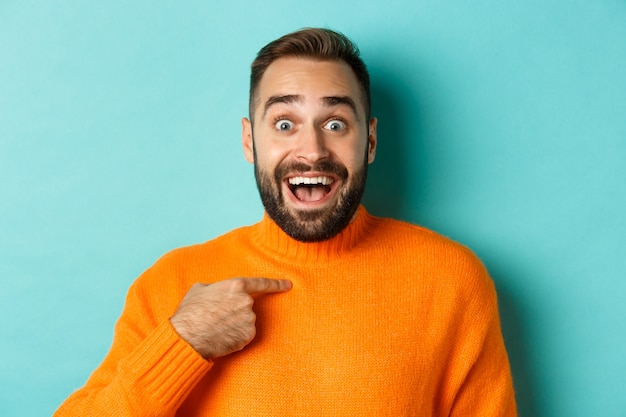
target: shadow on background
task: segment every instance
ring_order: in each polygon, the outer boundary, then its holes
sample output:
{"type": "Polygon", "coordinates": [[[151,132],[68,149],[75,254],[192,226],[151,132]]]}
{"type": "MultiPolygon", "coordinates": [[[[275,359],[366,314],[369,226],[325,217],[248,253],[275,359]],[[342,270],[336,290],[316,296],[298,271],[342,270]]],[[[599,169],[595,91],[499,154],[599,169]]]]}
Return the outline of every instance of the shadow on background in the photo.
{"type": "Polygon", "coordinates": [[[483,259],[493,280],[496,284],[503,336],[509,357],[518,407],[518,414],[523,417],[527,416],[538,417],[542,415],[538,408],[536,392],[539,378],[533,365],[528,362],[529,355],[528,324],[521,306],[516,297],[513,290],[507,287],[506,283],[512,280],[511,275],[506,272],[509,268],[502,264],[507,260],[500,259],[497,264],[492,262],[488,259],[483,259]]]}
{"type": "MultiPolygon", "coordinates": [[[[392,80],[402,77],[385,74],[384,80],[372,79],[371,91],[373,104],[372,115],[378,118],[378,147],[375,161],[369,168],[367,188],[363,200],[366,207],[374,215],[405,220],[421,224],[420,206],[427,204],[429,169],[446,169],[442,167],[430,167],[428,163],[429,142],[442,139],[429,129],[424,110],[428,103],[422,104],[420,98],[402,88],[402,84],[392,80]]],[[[516,269],[511,265],[507,268],[506,259],[498,258],[497,265],[488,265],[489,271],[497,287],[503,334],[509,356],[515,388],[519,416],[539,416],[536,401],[533,391],[537,386],[537,377],[528,363],[528,342],[524,330],[527,326],[523,312],[516,300],[515,293],[506,286],[507,279],[513,279],[507,271],[516,269]]]]}
{"type": "Polygon", "coordinates": [[[409,169],[405,160],[407,149],[405,140],[410,136],[407,129],[409,117],[406,110],[409,106],[403,105],[405,98],[398,95],[391,84],[385,84],[380,81],[372,80],[371,90],[373,107],[372,108],[372,116],[378,118],[378,141],[375,162],[369,166],[367,185],[363,200],[364,204],[371,213],[378,216],[405,219],[407,201],[405,197],[408,185],[407,181],[409,169]]]}

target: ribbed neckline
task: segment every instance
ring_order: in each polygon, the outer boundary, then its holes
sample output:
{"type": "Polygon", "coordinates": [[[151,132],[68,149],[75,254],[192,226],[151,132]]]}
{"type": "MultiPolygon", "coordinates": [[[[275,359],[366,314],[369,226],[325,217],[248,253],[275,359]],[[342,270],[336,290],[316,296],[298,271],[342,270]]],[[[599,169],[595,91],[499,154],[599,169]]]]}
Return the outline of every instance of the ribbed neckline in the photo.
{"type": "Polygon", "coordinates": [[[287,259],[292,262],[305,263],[327,262],[341,259],[342,255],[354,249],[362,239],[366,232],[369,224],[375,219],[367,211],[364,206],[359,205],[355,218],[342,232],[327,241],[303,243],[290,237],[265,213],[263,219],[253,227],[252,236],[254,243],[263,249],[279,257],[287,259]]]}

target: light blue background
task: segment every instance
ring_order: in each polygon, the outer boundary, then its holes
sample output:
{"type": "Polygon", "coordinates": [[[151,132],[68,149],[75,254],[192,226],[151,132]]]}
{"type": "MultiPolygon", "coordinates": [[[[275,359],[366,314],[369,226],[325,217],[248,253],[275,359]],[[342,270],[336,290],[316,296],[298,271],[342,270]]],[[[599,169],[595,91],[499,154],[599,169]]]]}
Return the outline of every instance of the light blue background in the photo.
{"type": "Polygon", "coordinates": [[[488,266],[499,292],[505,338],[511,359],[521,416],[626,416],[626,279],[626,184],[626,2],[619,0],[442,1],[372,0],[345,2],[335,0],[295,1],[54,1],[2,0],[0,8],[0,416],[50,415],[71,391],[81,386],[109,349],[113,327],[130,283],[162,254],[175,247],[207,240],[235,227],[257,221],[262,212],[250,167],[240,153],[240,117],[247,113],[248,67],[257,50],[271,39],[304,26],[328,26],[345,32],[358,43],[373,75],[374,114],[379,117],[379,149],[365,200],[371,212],[418,222],[471,246],[488,266]]]}

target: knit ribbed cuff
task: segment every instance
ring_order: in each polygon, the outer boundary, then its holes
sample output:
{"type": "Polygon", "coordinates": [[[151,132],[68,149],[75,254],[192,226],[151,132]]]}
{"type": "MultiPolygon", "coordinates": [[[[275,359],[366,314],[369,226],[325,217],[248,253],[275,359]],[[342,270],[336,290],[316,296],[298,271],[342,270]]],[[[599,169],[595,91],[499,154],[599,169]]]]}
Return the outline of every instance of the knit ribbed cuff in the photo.
{"type": "MultiPolygon", "coordinates": [[[[212,366],[212,362],[205,360],[183,339],[176,332],[167,319],[155,329],[127,359],[125,368],[128,373],[135,377],[130,378],[134,386],[129,388],[139,394],[136,398],[150,399],[154,407],[165,409],[176,410],[186,398],[194,387],[212,366]]],[[[150,405],[143,403],[142,407],[150,407],[150,405]]]]}

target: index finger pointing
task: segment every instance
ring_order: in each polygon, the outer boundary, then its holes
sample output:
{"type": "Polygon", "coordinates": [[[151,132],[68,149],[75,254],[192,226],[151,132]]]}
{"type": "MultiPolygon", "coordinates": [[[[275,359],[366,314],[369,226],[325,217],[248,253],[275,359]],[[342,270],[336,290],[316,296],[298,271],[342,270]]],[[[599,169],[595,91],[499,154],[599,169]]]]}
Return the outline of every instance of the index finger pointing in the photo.
{"type": "Polygon", "coordinates": [[[244,290],[249,294],[273,293],[280,292],[284,292],[290,290],[293,284],[288,280],[282,280],[263,278],[243,278],[244,284],[244,290]]]}

